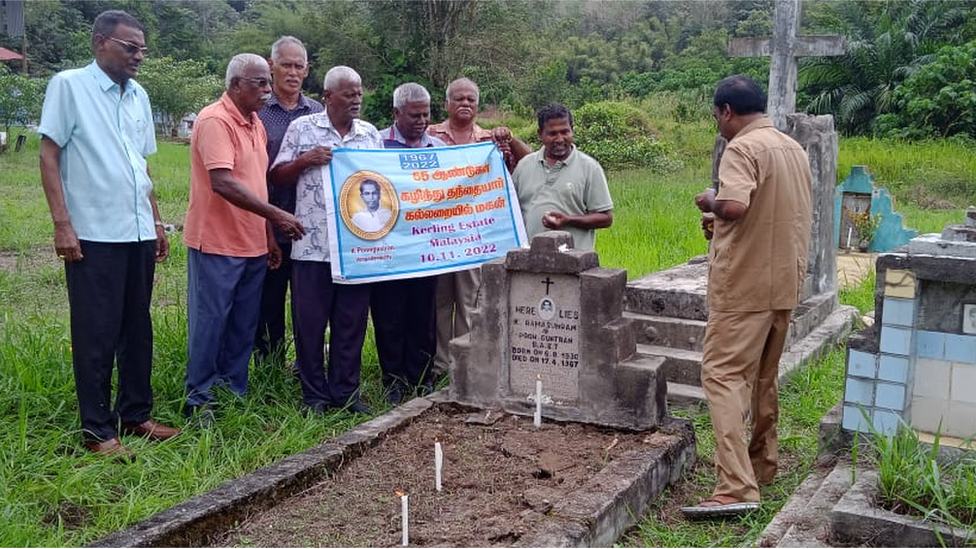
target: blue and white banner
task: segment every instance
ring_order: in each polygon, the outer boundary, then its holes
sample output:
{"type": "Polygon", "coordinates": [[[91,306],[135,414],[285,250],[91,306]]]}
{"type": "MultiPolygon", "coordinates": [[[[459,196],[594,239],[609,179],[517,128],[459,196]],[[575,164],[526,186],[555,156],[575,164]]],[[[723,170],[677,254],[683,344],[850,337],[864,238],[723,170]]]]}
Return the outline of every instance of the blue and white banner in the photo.
{"type": "Polygon", "coordinates": [[[470,145],[417,149],[335,149],[328,167],[330,177],[322,177],[326,185],[330,253],[333,279],[340,283],[360,283],[427,276],[473,268],[526,243],[525,230],[517,197],[500,152],[491,142],[470,145]]]}

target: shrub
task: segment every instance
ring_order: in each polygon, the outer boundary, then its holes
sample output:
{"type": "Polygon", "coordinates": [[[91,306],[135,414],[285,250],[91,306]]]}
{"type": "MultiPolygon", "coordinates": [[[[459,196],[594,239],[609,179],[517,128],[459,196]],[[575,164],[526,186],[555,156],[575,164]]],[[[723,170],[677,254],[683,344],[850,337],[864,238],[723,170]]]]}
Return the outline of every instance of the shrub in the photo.
{"type": "Polygon", "coordinates": [[[670,145],[658,139],[645,113],[634,106],[626,103],[607,101],[585,105],[574,112],[574,140],[579,149],[596,158],[606,170],[618,170],[628,168],[647,168],[659,173],[668,173],[681,168],[683,164],[675,155],[670,145]]]}

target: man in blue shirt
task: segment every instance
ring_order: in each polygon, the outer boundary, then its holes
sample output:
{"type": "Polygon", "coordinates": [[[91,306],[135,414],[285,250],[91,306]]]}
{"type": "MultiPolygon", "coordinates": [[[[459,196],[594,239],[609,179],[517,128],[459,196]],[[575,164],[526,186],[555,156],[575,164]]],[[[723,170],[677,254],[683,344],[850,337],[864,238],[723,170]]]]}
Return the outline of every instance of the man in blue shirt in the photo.
{"type": "MultiPolygon", "coordinates": [[[[273,80],[272,95],[258,115],[265,127],[268,138],[267,150],[270,163],[276,158],[286,131],[290,123],[299,117],[322,112],[324,108],[322,104],[301,94],[303,81],[308,74],[307,52],[301,41],[291,36],[282,36],[272,46],[270,64],[273,80]]],[[[258,329],[255,340],[255,359],[259,362],[270,358],[279,362],[284,361],[285,317],[285,301],[292,269],[291,255],[292,241],[275,228],[274,234],[282,253],[282,260],[279,269],[268,269],[265,276],[258,329]]],[[[269,175],[268,180],[269,203],[293,214],[295,210],[296,190],[294,182],[274,186],[269,175]]]]}
{"type": "Polygon", "coordinates": [[[156,152],[152,113],[146,91],[133,79],[146,52],[143,25],[124,11],[113,10],[100,13],[92,27],[95,61],[83,68],[64,71],[54,76],[48,85],[38,131],[42,136],[40,156],[41,180],[53,219],[56,254],[64,261],[70,311],[74,374],[85,447],[96,454],[131,462],[136,455],[118,441],[120,421],[122,432],[161,441],[177,435],[180,431],[150,419],[153,397],[150,383],[153,339],[150,306],[155,264],[168,258],[169,244],[159,214],[145,157],[156,152]],[[117,362],[119,384],[114,410],[111,404],[113,363],[117,362]]]}

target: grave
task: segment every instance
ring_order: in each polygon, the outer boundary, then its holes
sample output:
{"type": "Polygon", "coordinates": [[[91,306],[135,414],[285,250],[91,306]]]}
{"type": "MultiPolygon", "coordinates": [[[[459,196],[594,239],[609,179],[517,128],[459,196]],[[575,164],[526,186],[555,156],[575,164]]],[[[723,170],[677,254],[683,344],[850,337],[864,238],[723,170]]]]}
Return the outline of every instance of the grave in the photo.
{"type": "MultiPolygon", "coordinates": [[[[856,309],[838,304],[836,249],[834,242],[834,191],[836,183],[837,139],[832,117],[792,114],[787,116],[787,133],[807,149],[814,181],[813,204],[814,213],[807,272],[801,292],[801,301],[794,311],[787,342],[780,364],[781,380],[796,367],[816,357],[825,349],[834,345],[850,331],[856,309]]],[[[643,355],[663,357],[670,404],[699,402],[704,399],[700,378],[702,350],[707,312],[707,259],[699,256],[684,264],[630,281],[627,286],[625,317],[634,320],[637,330],[637,348],[643,355]]],[[[687,230],[698,231],[697,225],[687,230]]]]}
{"type": "Polygon", "coordinates": [[[623,316],[626,271],[600,267],[596,253],[572,249],[569,233],[554,231],[535,236],[529,249],[518,249],[482,266],[483,295],[469,334],[451,342],[452,387],[424,398],[417,398],[330,441],[224,485],[95,543],[99,546],[257,545],[262,546],[389,546],[400,543],[402,513],[395,490],[409,494],[410,546],[610,546],[669,484],[676,482],[696,458],[694,432],[689,421],[666,417],[663,359],[638,353],[633,320],[623,316]],[[443,449],[443,490],[435,490],[434,442],[443,449]],[[537,409],[546,421],[534,422],[537,409]]]}
{"type": "Polygon", "coordinates": [[[976,436],[976,326],[976,209],[970,208],[966,213],[965,225],[948,225],[941,234],[922,235],[909,241],[906,251],[880,254],[876,262],[875,325],[851,338],[848,344],[842,427],[845,431],[892,433],[903,423],[922,433],[942,433],[944,445],[976,436]]]}
{"type": "Polygon", "coordinates": [[[837,187],[834,204],[834,227],[835,243],[837,247],[849,250],[863,242],[866,246],[860,251],[881,252],[889,251],[906,244],[919,233],[915,230],[904,228],[902,215],[894,211],[894,201],[886,188],[875,188],[874,178],[865,166],[853,166],[847,178],[837,187]],[[870,229],[865,232],[863,221],[872,219],[870,229]]]}

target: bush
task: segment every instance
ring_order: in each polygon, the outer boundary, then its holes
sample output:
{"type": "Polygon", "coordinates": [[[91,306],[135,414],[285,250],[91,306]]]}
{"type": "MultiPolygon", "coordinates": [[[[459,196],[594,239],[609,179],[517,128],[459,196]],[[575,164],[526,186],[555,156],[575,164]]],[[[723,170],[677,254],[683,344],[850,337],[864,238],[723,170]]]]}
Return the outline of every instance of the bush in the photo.
{"type": "Polygon", "coordinates": [[[647,168],[659,173],[667,173],[680,169],[683,165],[673,152],[670,145],[659,140],[645,113],[634,106],[626,103],[607,101],[585,105],[574,112],[574,140],[579,149],[597,159],[606,170],[618,170],[628,168],[647,168]]]}

